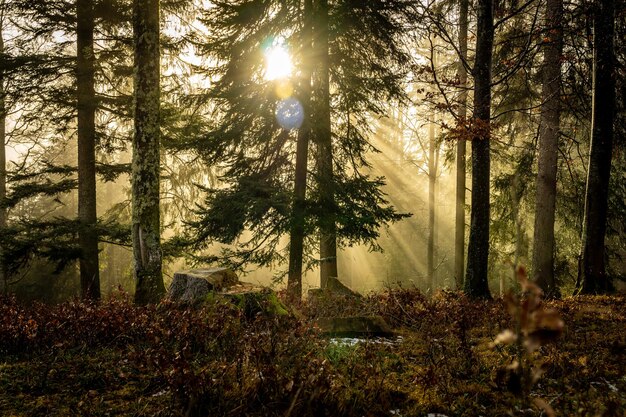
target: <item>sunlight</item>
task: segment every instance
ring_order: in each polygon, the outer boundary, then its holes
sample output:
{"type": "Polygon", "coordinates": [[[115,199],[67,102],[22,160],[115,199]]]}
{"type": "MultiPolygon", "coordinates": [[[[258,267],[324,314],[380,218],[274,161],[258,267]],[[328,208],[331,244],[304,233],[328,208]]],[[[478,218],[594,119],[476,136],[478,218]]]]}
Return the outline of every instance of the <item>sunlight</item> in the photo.
{"type": "Polygon", "coordinates": [[[265,52],[266,67],[264,76],[266,80],[270,81],[287,78],[291,75],[293,67],[290,55],[284,45],[277,44],[279,45],[274,45],[268,48],[265,52]]]}

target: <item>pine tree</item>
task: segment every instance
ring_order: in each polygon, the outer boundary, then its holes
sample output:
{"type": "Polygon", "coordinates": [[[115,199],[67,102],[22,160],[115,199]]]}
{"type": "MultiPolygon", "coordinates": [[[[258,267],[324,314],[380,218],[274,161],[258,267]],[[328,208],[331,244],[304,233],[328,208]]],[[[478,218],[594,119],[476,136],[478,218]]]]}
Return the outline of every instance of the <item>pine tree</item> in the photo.
{"type": "Polygon", "coordinates": [[[337,261],[337,232],[335,202],[335,187],[333,175],[333,148],[331,114],[330,79],[329,28],[328,0],[315,0],[314,39],[313,45],[316,67],[313,78],[312,113],[313,124],[312,129],[312,135],[317,147],[317,173],[320,214],[319,219],[320,247],[320,288],[326,289],[329,278],[338,278],[337,261]]]}
{"type": "Polygon", "coordinates": [[[548,0],[546,7],[544,46],[542,108],[539,141],[538,172],[536,186],[536,200],[533,248],[533,278],[548,296],[555,296],[559,293],[554,274],[554,233],[556,194],[558,142],[559,136],[560,112],[562,34],[563,0],[548,0]]]}
{"type": "Polygon", "coordinates": [[[593,41],[594,51],[593,84],[592,133],[585,199],[585,212],[583,225],[582,244],[577,287],[578,292],[584,294],[605,293],[612,290],[612,283],[606,274],[605,259],[605,240],[607,221],[608,201],[616,103],[614,39],[615,27],[615,4],[613,0],[595,0],[594,5],[594,36],[593,41]]]}
{"type": "MultiPolygon", "coordinates": [[[[7,113],[5,104],[4,73],[4,69],[0,67],[0,233],[7,227],[7,210],[4,205],[4,201],[6,197],[6,184],[7,180],[6,161],[6,119],[7,113]]],[[[6,266],[4,249],[0,246],[0,281],[3,286],[3,291],[5,295],[8,293],[8,272],[6,266]]],[[[4,34],[5,6],[6,0],[0,1],[0,56],[4,55],[5,51],[4,42],[4,34]]]]}
{"type": "Polygon", "coordinates": [[[489,232],[490,216],[490,161],[491,97],[491,68],[493,49],[494,32],[493,19],[493,2],[489,0],[478,0],[478,9],[476,51],[474,69],[474,110],[472,120],[473,125],[472,152],[472,181],[470,234],[468,248],[468,261],[465,280],[465,292],[472,297],[490,298],[488,283],[489,232]]]}
{"type": "MultiPolygon", "coordinates": [[[[292,205],[292,223],[290,231],[290,241],[288,275],[288,288],[291,296],[295,298],[301,297],[302,289],[303,256],[304,250],[306,205],[306,195],[309,139],[311,134],[311,121],[310,117],[305,117],[298,133],[296,149],[296,161],[294,179],[294,197],[292,205]]],[[[311,89],[313,58],[312,52],[313,32],[313,0],[305,0],[303,7],[303,17],[301,42],[302,54],[301,99],[305,115],[311,113],[311,89]]]]}
{"type": "MultiPolygon", "coordinates": [[[[291,52],[296,75],[300,80],[306,71],[305,59],[310,53],[301,49],[303,25],[303,1],[261,3],[250,1],[220,3],[204,12],[204,22],[208,28],[208,40],[201,46],[219,64],[208,72],[216,78],[209,95],[214,101],[216,127],[202,150],[207,163],[221,166],[223,187],[208,190],[208,197],[198,214],[196,239],[200,248],[215,242],[230,244],[217,259],[239,267],[248,263],[275,265],[284,261],[283,252],[278,248],[281,236],[290,232],[294,211],[295,170],[293,164],[299,133],[284,130],[274,117],[282,100],[275,90],[286,81],[294,90],[289,102],[307,103],[308,95],[294,80],[263,80],[263,49],[281,43],[291,52]],[[242,240],[245,231],[249,231],[250,240],[242,240]]],[[[369,177],[364,171],[369,168],[364,155],[374,149],[367,139],[372,118],[383,114],[385,100],[390,97],[404,99],[402,68],[406,71],[408,57],[398,41],[403,16],[401,2],[372,2],[366,3],[338,2],[327,5],[326,19],[316,18],[313,25],[313,55],[324,59],[314,59],[310,114],[303,114],[313,122],[311,135],[312,153],[307,167],[315,174],[307,184],[304,256],[311,260],[323,228],[336,229],[336,246],[348,243],[375,243],[379,227],[402,217],[389,207],[380,188],[383,179],[369,177]],[[328,46],[324,46],[324,33],[319,24],[320,20],[328,26],[328,46]],[[320,147],[320,132],[326,136],[320,147]],[[354,49],[355,41],[363,47],[354,49]]],[[[332,266],[336,255],[320,256],[320,261],[330,260],[332,266]]],[[[320,3],[314,2],[315,16],[320,16],[320,3]]]]}
{"type": "Polygon", "coordinates": [[[81,291],[83,298],[100,299],[100,289],[98,251],[98,237],[95,227],[97,223],[96,195],[95,114],[96,109],[95,80],[94,27],[95,23],[93,9],[93,2],[89,0],[77,0],[76,4],[77,34],[77,88],[78,148],[78,216],[80,223],[79,238],[82,252],[80,262],[81,291]]]}
{"type": "Polygon", "coordinates": [[[435,268],[434,264],[435,252],[435,217],[436,213],[435,202],[435,198],[438,157],[438,147],[435,134],[435,124],[433,120],[429,124],[429,138],[428,175],[429,182],[428,195],[428,233],[427,256],[427,278],[429,281],[429,287],[431,294],[434,294],[435,288],[435,268]]]}
{"type": "MultiPolygon", "coordinates": [[[[466,179],[466,141],[463,137],[457,141],[456,158],[456,194],[455,217],[455,282],[457,290],[463,288],[463,283],[465,264],[464,256],[465,252],[465,213],[466,179]]],[[[460,94],[458,116],[461,123],[465,125],[467,116],[467,71],[466,66],[468,46],[468,18],[469,0],[460,0],[459,5],[459,34],[458,38],[459,46],[459,59],[458,70],[459,86],[462,90],[460,94]]]]}
{"type": "Polygon", "coordinates": [[[135,53],[134,69],[135,73],[134,86],[134,127],[132,173],[132,232],[134,263],[134,274],[136,282],[135,302],[141,304],[158,302],[165,292],[162,274],[162,258],[160,238],[160,214],[159,210],[160,174],[160,82],[159,0],[133,0],[133,29],[135,53]]]}

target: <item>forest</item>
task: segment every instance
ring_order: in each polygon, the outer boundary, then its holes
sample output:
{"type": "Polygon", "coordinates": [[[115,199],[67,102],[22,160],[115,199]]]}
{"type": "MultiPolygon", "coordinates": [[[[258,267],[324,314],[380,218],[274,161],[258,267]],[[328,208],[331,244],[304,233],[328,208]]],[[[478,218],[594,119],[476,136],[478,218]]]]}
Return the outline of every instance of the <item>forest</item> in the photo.
{"type": "Polygon", "coordinates": [[[626,416],[626,44],[626,1],[615,0],[0,0],[0,415],[15,416],[231,416],[626,416]]]}

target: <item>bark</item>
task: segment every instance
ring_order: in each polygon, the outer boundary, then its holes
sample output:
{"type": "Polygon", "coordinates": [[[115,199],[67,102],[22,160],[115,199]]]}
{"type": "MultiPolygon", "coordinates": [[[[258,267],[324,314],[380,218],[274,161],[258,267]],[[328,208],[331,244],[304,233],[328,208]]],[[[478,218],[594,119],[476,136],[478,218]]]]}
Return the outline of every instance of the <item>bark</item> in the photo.
{"type": "Polygon", "coordinates": [[[77,0],[77,73],[78,147],[78,215],[80,223],[79,238],[81,250],[80,269],[81,292],[83,299],[100,299],[99,263],[98,256],[98,236],[95,228],[97,221],[96,191],[95,148],[95,117],[96,105],[94,83],[95,62],[94,51],[94,22],[93,3],[89,0],[77,0]]]}
{"type": "Polygon", "coordinates": [[[464,289],[470,297],[491,298],[488,283],[489,227],[490,207],[490,122],[491,100],[491,64],[492,60],[494,31],[493,22],[493,5],[492,0],[478,0],[477,8],[478,12],[476,50],[474,69],[474,100],[472,150],[472,180],[470,232],[468,248],[468,261],[464,289]]]}
{"type": "Polygon", "coordinates": [[[132,175],[132,229],[135,282],[136,286],[135,301],[140,304],[159,302],[165,291],[162,274],[162,258],[160,236],[159,192],[160,182],[160,69],[159,30],[159,0],[134,0],[133,7],[134,40],[135,52],[134,70],[135,74],[134,85],[134,125],[132,175]]]}
{"type": "Polygon", "coordinates": [[[557,163],[560,117],[561,58],[562,50],[562,34],[563,0],[548,0],[546,8],[545,34],[543,74],[542,105],[539,140],[538,173],[536,183],[536,197],[533,248],[533,280],[543,289],[548,298],[558,296],[558,289],[555,281],[554,268],[554,230],[557,182],[557,163]]]}
{"type": "Polygon", "coordinates": [[[594,18],[594,53],[593,86],[592,132],[585,202],[585,213],[583,223],[582,245],[577,287],[579,293],[588,294],[606,293],[612,291],[612,284],[605,270],[605,240],[608,205],[608,198],[616,101],[615,82],[614,29],[615,6],[614,0],[596,0],[594,18]]]}
{"type": "MultiPolygon", "coordinates": [[[[455,281],[457,290],[463,288],[465,241],[465,208],[466,186],[466,141],[464,137],[457,141],[456,160],[456,196],[455,219],[455,281]]],[[[461,124],[465,124],[467,115],[467,73],[464,63],[467,59],[468,39],[468,18],[469,0],[461,0],[459,8],[459,46],[460,58],[458,68],[459,85],[461,92],[459,99],[459,109],[458,116],[461,124]]]]}
{"type": "Polygon", "coordinates": [[[313,78],[313,100],[314,124],[312,128],[312,134],[317,146],[318,183],[322,213],[319,221],[320,237],[320,285],[322,289],[326,288],[328,277],[338,277],[337,262],[335,207],[335,191],[333,175],[333,157],[329,83],[329,51],[328,0],[317,0],[315,8],[314,35],[314,46],[317,66],[313,78]]]}
{"type": "MultiPolygon", "coordinates": [[[[6,197],[6,135],[6,110],[5,101],[4,78],[4,73],[0,69],[0,230],[7,228],[7,209],[3,207],[2,203],[6,197]]],[[[3,250],[0,246],[0,282],[2,282],[4,295],[8,294],[8,275],[3,250]]],[[[0,54],[4,53],[4,40],[3,36],[4,22],[4,16],[0,16],[0,54]]],[[[4,6],[4,0],[0,5],[4,6]]]]}
{"type": "Polygon", "coordinates": [[[434,266],[435,238],[435,198],[436,172],[437,168],[436,165],[435,146],[436,148],[435,127],[434,122],[431,122],[429,128],[429,158],[428,162],[429,176],[429,192],[428,196],[429,206],[428,229],[429,233],[428,237],[427,252],[427,274],[431,294],[434,294],[435,289],[434,266]]]}
{"type": "Polygon", "coordinates": [[[311,89],[311,60],[310,53],[312,46],[311,38],[312,34],[312,0],[304,0],[304,27],[302,33],[302,50],[305,57],[303,61],[303,72],[300,98],[305,112],[305,117],[302,125],[298,133],[296,155],[294,194],[294,200],[292,214],[292,223],[290,233],[290,240],[288,284],[288,291],[291,297],[300,299],[302,294],[303,246],[304,245],[307,171],[308,163],[308,150],[311,125],[310,121],[311,115],[311,105],[310,101],[311,89]]]}

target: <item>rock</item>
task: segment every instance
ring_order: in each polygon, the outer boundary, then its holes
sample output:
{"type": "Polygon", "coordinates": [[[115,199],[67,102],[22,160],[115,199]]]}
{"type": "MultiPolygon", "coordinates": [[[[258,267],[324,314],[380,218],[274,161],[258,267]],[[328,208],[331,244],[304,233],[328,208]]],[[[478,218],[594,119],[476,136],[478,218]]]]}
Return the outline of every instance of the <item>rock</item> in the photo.
{"type": "Polygon", "coordinates": [[[205,268],[176,272],[168,294],[168,299],[173,301],[194,302],[203,301],[208,293],[214,291],[219,291],[237,284],[239,281],[235,272],[227,268],[205,268]]]}
{"type": "Polygon", "coordinates": [[[334,336],[356,337],[369,336],[393,336],[394,332],[389,325],[385,322],[383,318],[379,316],[354,316],[350,317],[323,317],[318,319],[316,323],[322,333],[334,336]]]}

